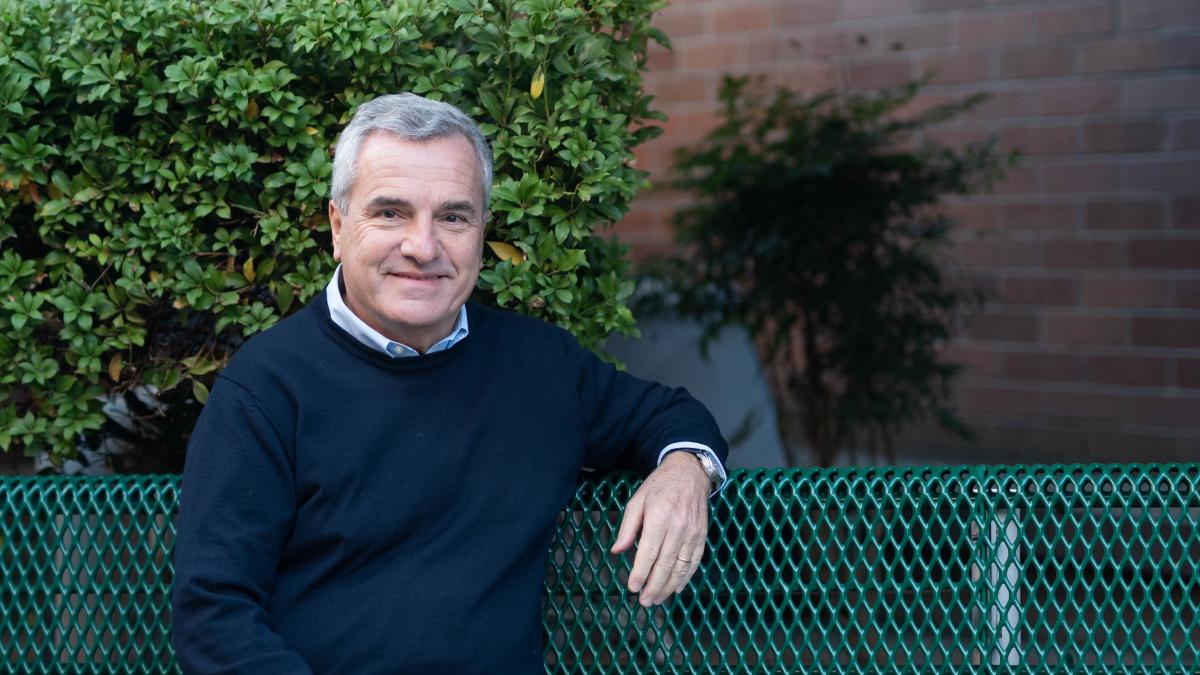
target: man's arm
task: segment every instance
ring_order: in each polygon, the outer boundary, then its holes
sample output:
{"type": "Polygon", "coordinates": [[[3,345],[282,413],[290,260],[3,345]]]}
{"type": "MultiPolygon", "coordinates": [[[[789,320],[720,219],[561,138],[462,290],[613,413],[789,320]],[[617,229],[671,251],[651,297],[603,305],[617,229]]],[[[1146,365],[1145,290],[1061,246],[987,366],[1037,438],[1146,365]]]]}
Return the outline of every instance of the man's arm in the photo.
{"type": "Polygon", "coordinates": [[[713,488],[697,457],[687,452],[669,452],[673,448],[707,447],[723,465],[729,450],[711,414],[682,388],[672,388],[641,380],[600,361],[569,338],[568,359],[574,361],[582,415],[585,422],[587,461],[590,466],[603,470],[620,463],[632,463],[651,473],[627,505],[612,553],[627,551],[637,542],[637,552],[628,582],[629,591],[639,593],[642,606],[661,603],[684,587],[696,570],[704,551],[707,528],[707,501],[713,488]]]}
{"type": "Polygon", "coordinates": [[[222,377],[217,381],[192,434],[183,475],[175,551],[175,575],[172,600],[172,638],[177,658],[186,673],[310,673],[307,663],[273,629],[265,607],[272,590],[279,556],[294,516],[293,466],[280,435],[250,394],[241,387],[222,377]]]}

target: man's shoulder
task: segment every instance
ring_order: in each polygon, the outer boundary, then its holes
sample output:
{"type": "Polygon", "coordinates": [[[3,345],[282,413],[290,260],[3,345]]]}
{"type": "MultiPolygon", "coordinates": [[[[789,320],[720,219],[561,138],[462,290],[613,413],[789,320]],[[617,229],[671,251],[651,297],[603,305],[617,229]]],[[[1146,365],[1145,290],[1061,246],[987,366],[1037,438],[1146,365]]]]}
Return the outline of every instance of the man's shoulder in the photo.
{"type": "Polygon", "coordinates": [[[471,323],[471,332],[476,333],[476,324],[480,333],[492,334],[506,341],[517,339],[529,340],[535,343],[540,343],[544,346],[561,344],[563,340],[574,340],[569,332],[540,318],[525,315],[511,310],[503,309],[472,302],[468,306],[468,316],[471,323]]]}

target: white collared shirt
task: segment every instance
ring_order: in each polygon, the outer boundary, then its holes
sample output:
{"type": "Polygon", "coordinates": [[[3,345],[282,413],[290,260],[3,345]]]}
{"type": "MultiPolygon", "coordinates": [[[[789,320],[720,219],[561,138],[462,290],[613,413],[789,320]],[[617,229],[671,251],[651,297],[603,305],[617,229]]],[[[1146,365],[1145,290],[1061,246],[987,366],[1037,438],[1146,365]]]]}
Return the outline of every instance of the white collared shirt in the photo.
{"type": "MultiPolygon", "coordinates": [[[[410,346],[391,340],[374,329],[357,316],[345,303],[340,287],[341,264],[339,265],[326,289],[326,297],[333,322],[362,343],[393,358],[417,356],[421,353],[410,346]]],[[[460,309],[456,324],[448,336],[434,343],[425,353],[430,354],[446,350],[468,336],[469,330],[465,303],[460,309]]]]}

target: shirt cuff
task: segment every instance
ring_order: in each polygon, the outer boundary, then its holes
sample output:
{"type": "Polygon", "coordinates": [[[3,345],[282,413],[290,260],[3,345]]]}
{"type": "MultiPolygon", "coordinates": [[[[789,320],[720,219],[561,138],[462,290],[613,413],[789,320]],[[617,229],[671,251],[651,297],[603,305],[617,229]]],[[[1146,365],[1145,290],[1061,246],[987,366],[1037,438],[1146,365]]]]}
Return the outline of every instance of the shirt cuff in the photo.
{"type": "Polygon", "coordinates": [[[685,451],[694,454],[703,454],[710,458],[717,467],[720,473],[720,482],[710,494],[710,497],[719,492],[724,487],[728,480],[724,465],[715,452],[708,446],[700,443],[690,442],[676,442],[668,445],[661,450],[656,464],[661,464],[666,455],[675,451],[685,451]]]}

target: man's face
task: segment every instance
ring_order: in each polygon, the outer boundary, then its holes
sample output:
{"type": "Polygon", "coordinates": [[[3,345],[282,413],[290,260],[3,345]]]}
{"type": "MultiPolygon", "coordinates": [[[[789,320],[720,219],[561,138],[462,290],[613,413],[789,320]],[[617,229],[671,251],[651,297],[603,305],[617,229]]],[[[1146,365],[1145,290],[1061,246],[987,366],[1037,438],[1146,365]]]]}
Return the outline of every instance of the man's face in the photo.
{"type": "Polygon", "coordinates": [[[357,163],[357,175],[347,200],[347,213],[340,213],[331,200],[329,208],[335,259],[341,263],[347,305],[360,319],[385,336],[423,352],[452,331],[459,310],[474,288],[481,266],[485,219],[479,163],[471,143],[459,135],[416,142],[377,131],[363,140],[357,163]]]}

